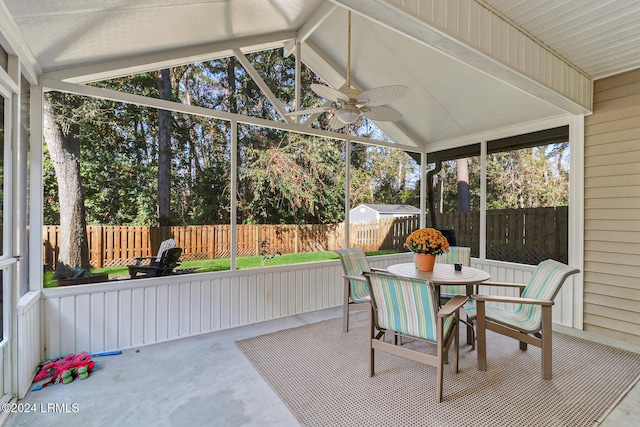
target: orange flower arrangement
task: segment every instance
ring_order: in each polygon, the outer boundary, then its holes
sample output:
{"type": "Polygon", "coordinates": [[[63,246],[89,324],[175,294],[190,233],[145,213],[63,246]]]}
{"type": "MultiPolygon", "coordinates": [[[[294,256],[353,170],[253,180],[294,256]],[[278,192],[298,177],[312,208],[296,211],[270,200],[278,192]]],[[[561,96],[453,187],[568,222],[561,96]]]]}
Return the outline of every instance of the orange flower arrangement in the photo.
{"type": "Polygon", "coordinates": [[[449,249],[449,244],[447,240],[441,232],[432,228],[422,228],[415,231],[408,236],[403,246],[415,253],[424,254],[438,255],[448,251],[449,249]]]}

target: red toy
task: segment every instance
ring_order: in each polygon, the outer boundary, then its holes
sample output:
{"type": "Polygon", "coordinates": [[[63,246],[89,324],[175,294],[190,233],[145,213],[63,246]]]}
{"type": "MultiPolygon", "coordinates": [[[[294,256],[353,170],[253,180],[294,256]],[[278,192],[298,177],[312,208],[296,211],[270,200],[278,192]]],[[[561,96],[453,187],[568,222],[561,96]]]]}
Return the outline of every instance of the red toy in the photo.
{"type": "Polygon", "coordinates": [[[48,381],[33,388],[32,390],[39,390],[48,385],[60,382],[67,384],[73,381],[76,377],[80,379],[86,379],[89,375],[89,373],[96,365],[89,354],[85,352],[74,354],[70,354],[64,357],[48,360],[39,365],[33,381],[35,383],[48,377],[52,377],[48,381]]]}

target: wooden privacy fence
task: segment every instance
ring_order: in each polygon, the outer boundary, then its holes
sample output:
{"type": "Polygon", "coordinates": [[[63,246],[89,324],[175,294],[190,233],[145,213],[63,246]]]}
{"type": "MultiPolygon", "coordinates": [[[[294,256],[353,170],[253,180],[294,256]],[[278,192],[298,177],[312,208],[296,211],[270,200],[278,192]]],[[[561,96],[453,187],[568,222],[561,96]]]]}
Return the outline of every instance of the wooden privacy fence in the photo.
{"type": "MultiPolygon", "coordinates": [[[[155,255],[161,242],[172,236],[176,241],[177,246],[183,249],[182,260],[229,258],[231,253],[231,225],[205,225],[196,226],[149,227],[145,226],[88,226],[87,231],[91,266],[96,268],[127,265],[132,263],[136,257],[155,255]]],[[[237,256],[263,255],[335,250],[344,246],[344,223],[324,225],[237,225],[237,256]]],[[[352,245],[360,246],[367,251],[374,251],[380,249],[401,249],[407,235],[419,225],[416,218],[410,217],[349,224],[352,245]]],[[[59,226],[45,226],[43,231],[44,263],[49,268],[55,268],[59,251],[59,226]]]]}
{"type": "MultiPolygon", "coordinates": [[[[568,262],[568,206],[551,207],[520,209],[489,210],[486,214],[486,258],[490,259],[534,265],[543,260],[551,258],[566,263],[568,262]]],[[[442,228],[451,228],[455,230],[458,245],[472,247],[472,256],[479,257],[480,230],[480,218],[479,211],[464,213],[447,213],[438,215],[438,226],[442,228]]]]}
{"type": "MultiPolygon", "coordinates": [[[[183,248],[182,260],[229,258],[231,253],[231,225],[205,225],[197,226],[152,227],[144,226],[87,226],[91,266],[98,268],[131,264],[136,257],[155,255],[161,242],[170,237],[176,238],[177,246],[183,248]]],[[[543,259],[552,258],[566,263],[568,258],[568,207],[487,211],[487,259],[501,260],[526,264],[536,264],[543,259]]],[[[335,250],[344,246],[344,223],[324,225],[237,225],[237,256],[243,256],[335,250]]],[[[403,217],[374,221],[350,223],[350,245],[360,247],[367,251],[386,249],[402,249],[406,236],[419,227],[418,217],[403,217]]],[[[472,256],[479,257],[480,230],[480,216],[477,212],[439,214],[438,227],[454,229],[458,245],[472,247],[472,256]]],[[[44,264],[50,268],[56,265],[59,249],[59,226],[44,226],[44,264]]]]}

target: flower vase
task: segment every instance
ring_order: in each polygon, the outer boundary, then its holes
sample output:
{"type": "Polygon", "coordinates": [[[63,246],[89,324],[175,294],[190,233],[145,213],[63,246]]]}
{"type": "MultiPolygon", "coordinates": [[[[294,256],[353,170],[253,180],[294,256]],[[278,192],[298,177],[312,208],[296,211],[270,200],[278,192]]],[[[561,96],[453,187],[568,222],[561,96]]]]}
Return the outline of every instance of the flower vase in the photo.
{"type": "Polygon", "coordinates": [[[423,254],[415,253],[415,261],[417,269],[423,271],[433,271],[435,262],[435,256],[430,254],[423,254]]]}

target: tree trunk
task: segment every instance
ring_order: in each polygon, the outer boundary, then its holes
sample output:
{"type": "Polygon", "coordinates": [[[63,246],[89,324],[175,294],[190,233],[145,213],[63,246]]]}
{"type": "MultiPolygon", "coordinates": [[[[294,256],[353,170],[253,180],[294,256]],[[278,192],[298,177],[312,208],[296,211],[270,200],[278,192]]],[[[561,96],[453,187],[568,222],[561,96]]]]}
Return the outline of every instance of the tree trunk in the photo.
{"type": "Polygon", "coordinates": [[[58,120],[53,106],[45,100],[44,107],[44,135],[57,178],[60,207],[60,250],[56,270],[55,278],[61,278],[70,277],[70,268],[81,268],[90,271],[88,243],[84,203],[84,194],[80,170],[80,151],[79,126],[75,123],[68,126],[62,126],[58,120]]]}
{"type": "MultiPolygon", "coordinates": [[[[166,110],[159,110],[158,115],[158,125],[159,129],[158,144],[158,220],[159,226],[170,226],[170,195],[171,173],[171,112],[166,110]]],[[[170,100],[171,94],[171,82],[169,69],[160,70],[159,89],[160,99],[166,100],[170,100]]]]}
{"type": "Polygon", "coordinates": [[[470,212],[470,194],[469,183],[468,158],[456,159],[457,185],[458,211],[461,212],[470,212]]]}
{"type": "Polygon", "coordinates": [[[228,89],[228,93],[229,111],[232,113],[238,113],[237,102],[236,86],[235,69],[235,56],[228,57],[227,68],[228,89]]]}

